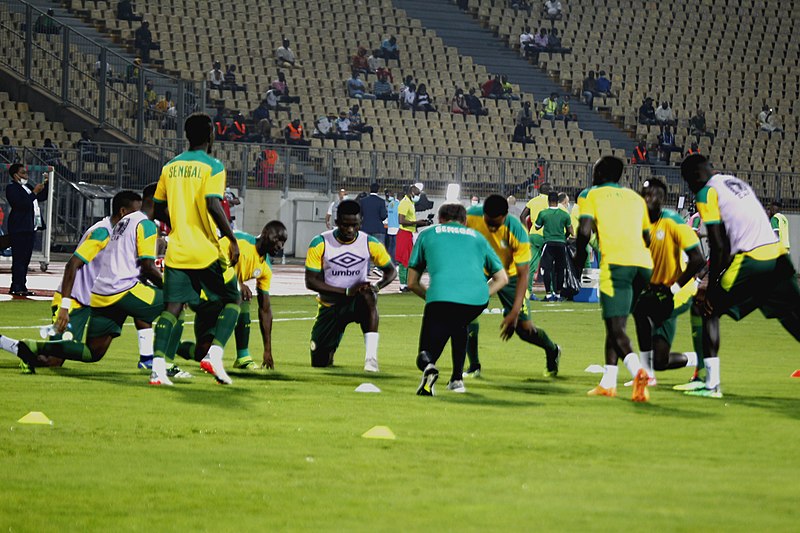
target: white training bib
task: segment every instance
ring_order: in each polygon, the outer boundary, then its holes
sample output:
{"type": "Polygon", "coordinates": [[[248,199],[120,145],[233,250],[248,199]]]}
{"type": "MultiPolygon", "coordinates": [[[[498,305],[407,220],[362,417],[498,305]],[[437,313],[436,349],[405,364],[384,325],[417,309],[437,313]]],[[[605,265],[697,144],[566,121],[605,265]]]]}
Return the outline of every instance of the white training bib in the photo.
{"type": "Polygon", "coordinates": [[[140,270],[138,262],[137,228],[142,221],[148,219],[145,213],[138,211],[121,219],[112,230],[109,242],[100,261],[98,276],[94,284],[93,293],[104,296],[114,295],[129,290],[139,282],[140,270]]]}
{"type": "MultiPolygon", "coordinates": [[[[98,276],[101,257],[104,253],[106,249],[102,249],[89,264],[84,264],[76,273],[74,282],[71,294],[71,298],[77,301],[84,306],[90,306],[91,295],[95,281],[98,276]]],[[[113,228],[109,217],[106,217],[96,223],[87,230],[82,237],[78,245],[78,249],[94,231],[105,228],[111,236],[113,228]]],[[[61,294],[62,286],[60,282],[57,291],[61,294]]]]}
{"type": "Polygon", "coordinates": [[[358,283],[367,281],[369,257],[370,257],[368,241],[369,237],[366,233],[359,231],[355,241],[348,244],[341,243],[334,235],[334,230],[321,233],[324,240],[323,265],[324,278],[326,283],[338,288],[348,288],[358,283]]]}
{"type": "Polygon", "coordinates": [[[751,251],[761,246],[779,242],[772,229],[767,215],[757,196],[749,185],[732,175],[716,174],[708,181],[707,186],[712,187],[717,193],[721,218],[730,242],[730,250],[732,255],[738,253],[751,251]]]}

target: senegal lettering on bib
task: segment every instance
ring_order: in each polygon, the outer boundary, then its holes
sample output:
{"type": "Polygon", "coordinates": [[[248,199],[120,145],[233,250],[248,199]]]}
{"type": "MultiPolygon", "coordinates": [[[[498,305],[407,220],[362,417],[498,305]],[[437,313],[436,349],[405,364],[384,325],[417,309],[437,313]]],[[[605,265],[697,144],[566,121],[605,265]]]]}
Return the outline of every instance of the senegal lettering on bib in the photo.
{"type": "Polygon", "coordinates": [[[348,244],[341,243],[334,235],[335,229],[322,234],[325,244],[323,256],[323,269],[325,282],[337,288],[348,288],[358,283],[367,281],[368,267],[370,255],[368,242],[369,236],[363,232],[359,232],[355,241],[348,244]]]}

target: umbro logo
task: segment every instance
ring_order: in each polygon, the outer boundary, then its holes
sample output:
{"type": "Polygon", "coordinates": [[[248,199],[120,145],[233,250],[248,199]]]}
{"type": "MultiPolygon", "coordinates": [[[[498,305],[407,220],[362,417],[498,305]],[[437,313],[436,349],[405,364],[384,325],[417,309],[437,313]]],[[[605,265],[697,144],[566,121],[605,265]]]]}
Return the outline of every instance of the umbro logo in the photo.
{"type": "Polygon", "coordinates": [[[331,259],[330,258],[330,262],[345,269],[349,269],[354,266],[365,261],[365,258],[360,257],[350,252],[346,252],[331,259]]]}

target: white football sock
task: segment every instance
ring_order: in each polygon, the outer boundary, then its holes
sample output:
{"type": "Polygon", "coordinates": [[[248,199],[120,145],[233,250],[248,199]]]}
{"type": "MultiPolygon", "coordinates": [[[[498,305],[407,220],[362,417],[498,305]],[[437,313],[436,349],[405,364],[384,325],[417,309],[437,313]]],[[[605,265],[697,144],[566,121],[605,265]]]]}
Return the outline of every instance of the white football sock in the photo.
{"type": "Polygon", "coordinates": [[[154,330],[151,328],[147,328],[138,330],[138,344],[140,357],[152,357],[154,353],[153,345],[154,339],[154,330]]]}
{"type": "Polygon", "coordinates": [[[654,377],[653,362],[652,364],[653,356],[653,350],[646,351],[640,351],[640,361],[641,365],[647,372],[649,377],[654,377]]]}
{"type": "Polygon", "coordinates": [[[379,339],[379,332],[368,332],[364,334],[365,348],[366,354],[365,359],[373,359],[377,360],[379,339]]]}
{"type": "Polygon", "coordinates": [[[0,335],[0,349],[11,353],[17,356],[18,350],[17,346],[19,341],[6,336],[0,335]]]}
{"type": "Polygon", "coordinates": [[[605,365],[605,371],[601,380],[600,386],[606,389],[616,388],[617,384],[618,370],[618,365],[605,365]]]}
{"type": "Polygon", "coordinates": [[[687,359],[686,367],[696,367],[698,363],[698,357],[696,352],[684,352],[683,354],[687,359]]]}
{"type": "Polygon", "coordinates": [[[713,357],[711,358],[704,358],[707,373],[706,378],[706,388],[711,389],[720,385],[720,361],[719,357],[713,357]]]}
{"type": "Polygon", "coordinates": [[[155,375],[159,377],[166,376],[166,363],[164,357],[154,357],[152,365],[152,371],[155,375]]]}
{"type": "Polygon", "coordinates": [[[623,361],[629,372],[630,372],[631,376],[635,378],[639,370],[643,368],[636,353],[632,352],[625,357],[623,361]]]}

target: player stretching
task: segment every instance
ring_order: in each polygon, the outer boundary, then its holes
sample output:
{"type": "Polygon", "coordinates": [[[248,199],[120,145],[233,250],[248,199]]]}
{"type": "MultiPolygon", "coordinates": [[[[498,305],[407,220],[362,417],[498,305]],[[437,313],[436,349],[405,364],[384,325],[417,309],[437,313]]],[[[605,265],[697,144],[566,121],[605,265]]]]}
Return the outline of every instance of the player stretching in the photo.
{"type": "Polygon", "coordinates": [[[170,239],[165,258],[164,285],[165,308],[155,327],[154,357],[150,385],[168,384],[165,357],[172,357],[178,345],[182,328],[176,327],[180,319],[184,304],[199,305],[201,291],[209,300],[221,301],[222,309],[216,316],[213,341],[201,362],[201,367],[214,376],[219,384],[232,384],[223,366],[223,348],[234,331],[237,322],[241,300],[235,273],[233,267],[239,258],[239,247],[221,204],[225,191],[226,173],[223,163],[209,155],[215,138],[212,119],[206,114],[194,114],[186,120],[184,130],[189,143],[189,150],[177,156],[163,167],[156,192],[156,218],[171,227],[170,239]],[[222,256],[216,228],[229,242],[229,257],[222,256]]]}
{"type": "MultiPolygon", "coordinates": [[[[108,243],[110,234],[117,222],[126,215],[135,212],[140,204],[141,197],[133,191],[121,191],[112,198],[112,215],[102,219],[89,228],[83,235],[71,258],[66,264],[62,280],[53,297],[51,305],[52,317],[56,333],[48,340],[61,340],[61,336],[68,328],[73,340],[82,341],[90,313],[90,302],[92,289],[97,275],[97,259],[102,253],[108,243]]],[[[18,340],[0,335],[0,348],[16,355],[18,340]]],[[[38,367],[63,365],[63,359],[42,357],[37,362],[38,367]]],[[[149,345],[141,343],[142,337],[146,337],[143,331],[152,331],[148,326],[148,330],[140,330],[140,354],[152,354],[152,336],[149,337],[149,345]]],[[[25,363],[20,362],[24,374],[31,372],[25,363]]]]}
{"type": "Polygon", "coordinates": [[[468,335],[467,326],[479,316],[488,303],[489,298],[505,285],[507,278],[501,261],[479,232],[464,227],[467,218],[465,209],[461,204],[443,204],[439,210],[439,225],[421,233],[413,250],[409,265],[409,288],[426,301],[420,335],[417,365],[424,375],[416,394],[424,396],[434,396],[434,385],[438,378],[438,370],[435,365],[449,339],[450,339],[453,365],[451,379],[447,386],[448,390],[461,393],[466,392],[462,378],[462,374],[468,335]],[[426,288],[420,284],[420,278],[427,269],[431,280],[426,288]],[[485,271],[493,277],[487,287],[485,271]]]}
{"type": "Polygon", "coordinates": [[[642,294],[634,311],[642,365],[648,373],[651,387],[656,384],[654,371],[696,366],[702,355],[702,318],[697,308],[693,305],[693,296],[697,291],[698,284],[693,279],[704,267],[706,262],[702,254],[699,239],[693,230],[676,212],[663,208],[667,192],[666,184],[656,179],[650,179],[644,183],[643,194],[648,210],[649,218],[652,223],[650,249],[654,267],[649,288],[642,294]],[[677,317],[690,310],[694,352],[670,353],[677,327],[677,317]],[[682,253],[687,253],[688,263],[684,264],[682,253]]]}
{"type": "Polygon", "coordinates": [[[698,211],[707,228],[710,251],[710,267],[707,291],[698,291],[697,300],[707,318],[703,332],[704,338],[703,346],[709,349],[703,353],[707,372],[705,388],[685,392],[690,395],[721,398],[719,347],[720,342],[719,317],[726,314],[738,321],[759,308],[766,318],[777,318],[783,326],[796,340],[800,341],[800,293],[794,268],[787,252],[773,232],[769,219],[753,190],[745,183],[734,176],[714,173],[706,157],[698,154],[689,156],[681,163],[681,175],[695,195],[698,211]]]}
{"type": "Polygon", "coordinates": [[[574,262],[576,270],[581,271],[585,263],[587,253],[586,248],[594,229],[598,236],[601,256],[600,271],[600,301],[606,328],[605,355],[605,372],[599,385],[587,394],[613,397],[617,395],[618,360],[622,358],[625,365],[634,378],[632,401],[643,402],[649,399],[647,372],[643,369],[626,333],[626,323],[641,292],[648,284],[652,274],[652,259],[648,251],[650,222],[644,200],[636,192],[618,185],[624,171],[624,163],[616,157],[606,156],[595,163],[593,174],[593,187],[585,190],[579,195],[580,219],[574,262]]]}
{"type": "MultiPolygon", "coordinates": [[[[259,322],[263,343],[262,368],[274,369],[271,338],[272,324],[273,320],[269,293],[272,277],[270,255],[279,255],[288,237],[284,224],[276,220],[268,223],[258,237],[242,232],[235,232],[240,251],[240,256],[235,268],[242,295],[242,304],[234,335],[236,344],[237,358],[233,367],[239,369],[256,370],[257,366],[249,353],[251,289],[244,283],[250,280],[256,280],[256,288],[259,322]]],[[[196,343],[185,341],[178,346],[177,354],[185,359],[201,361],[213,342],[216,318],[222,307],[221,302],[204,300],[197,309],[194,327],[196,343]]],[[[222,238],[223,254],[226,250],[228,241],[222,238]]]]}
{"type": "MultiPolygon", "coordinates": [[[[121,334],[122,325],[129,316],[146,325],[150,325],[163,310],[162,285],[161,275],[155,264],[157,231],[153,219],[154,207],[152,197],[155,191],[155,185],[150,185],[143,191],[144,201],[137,194],[131,206],[138,210],[121,219],[114,227],[104,252],[96,259],[98,274],[92,289],[91,302],[91,313],[87,328],[85,344],[75,340],[41,341],[22,340],[18,346],[18,357],[32,368],[37,364],[37,354],[88,363],[97,362],[104,356],[113,340],[121,334]],[[144,279],[152,283],[155,287],[143,283],[139,279],[144,279]]],[[[164,378],[167,383],[171,383],[165,374],[164,378]]]]}
{"type": "Polygon", "coordinates": [[[315,237],[310,243],[305,266],[305,285],[310,290],[318,292],[318,311],[311,333],[310,351],[312,367],[325,367],[333,365],[334,356],[348,323],[358,322],[363,332],[366,352],[364,370],[370,372],[378,372],[378,324],[377,293],[395,279],[397,272],[383,244],[376,239],[359,230],[361,223],[360,205],[357,201],[345,200],[340,203],[336,213],[336,229],[325,232],[315,237]],[[369,260],[382,270],[383,277],[376,284],[370,284],[367,280],[369,260]]]}
{"type": "MultiPolygon", "coordinates": [[[[520,339],[544,349],[546,357],[545,376],[552,377],[557,376],[560,354],[560,349],[548,336],[546,332],[534,325],[530,317],[526,295],[530,260],[530,242],[524,227],[520,221],[508,215],[508,204],[505,198],[497,194],[488,196],[483,205],[471,207],[467,213],[466,225],[482,234],[499,257],[508,275],[509,283],[497,292],[504,309],[504,318],[501,324],[501,338],[507,341],[516,333],[520,339]]],[[[466,376],[479,378],[481,367],[478,354],[478,343],[479,323],[475,321],[469,325],[469,336],[467,352],[470,363],[466,376]]]]}

